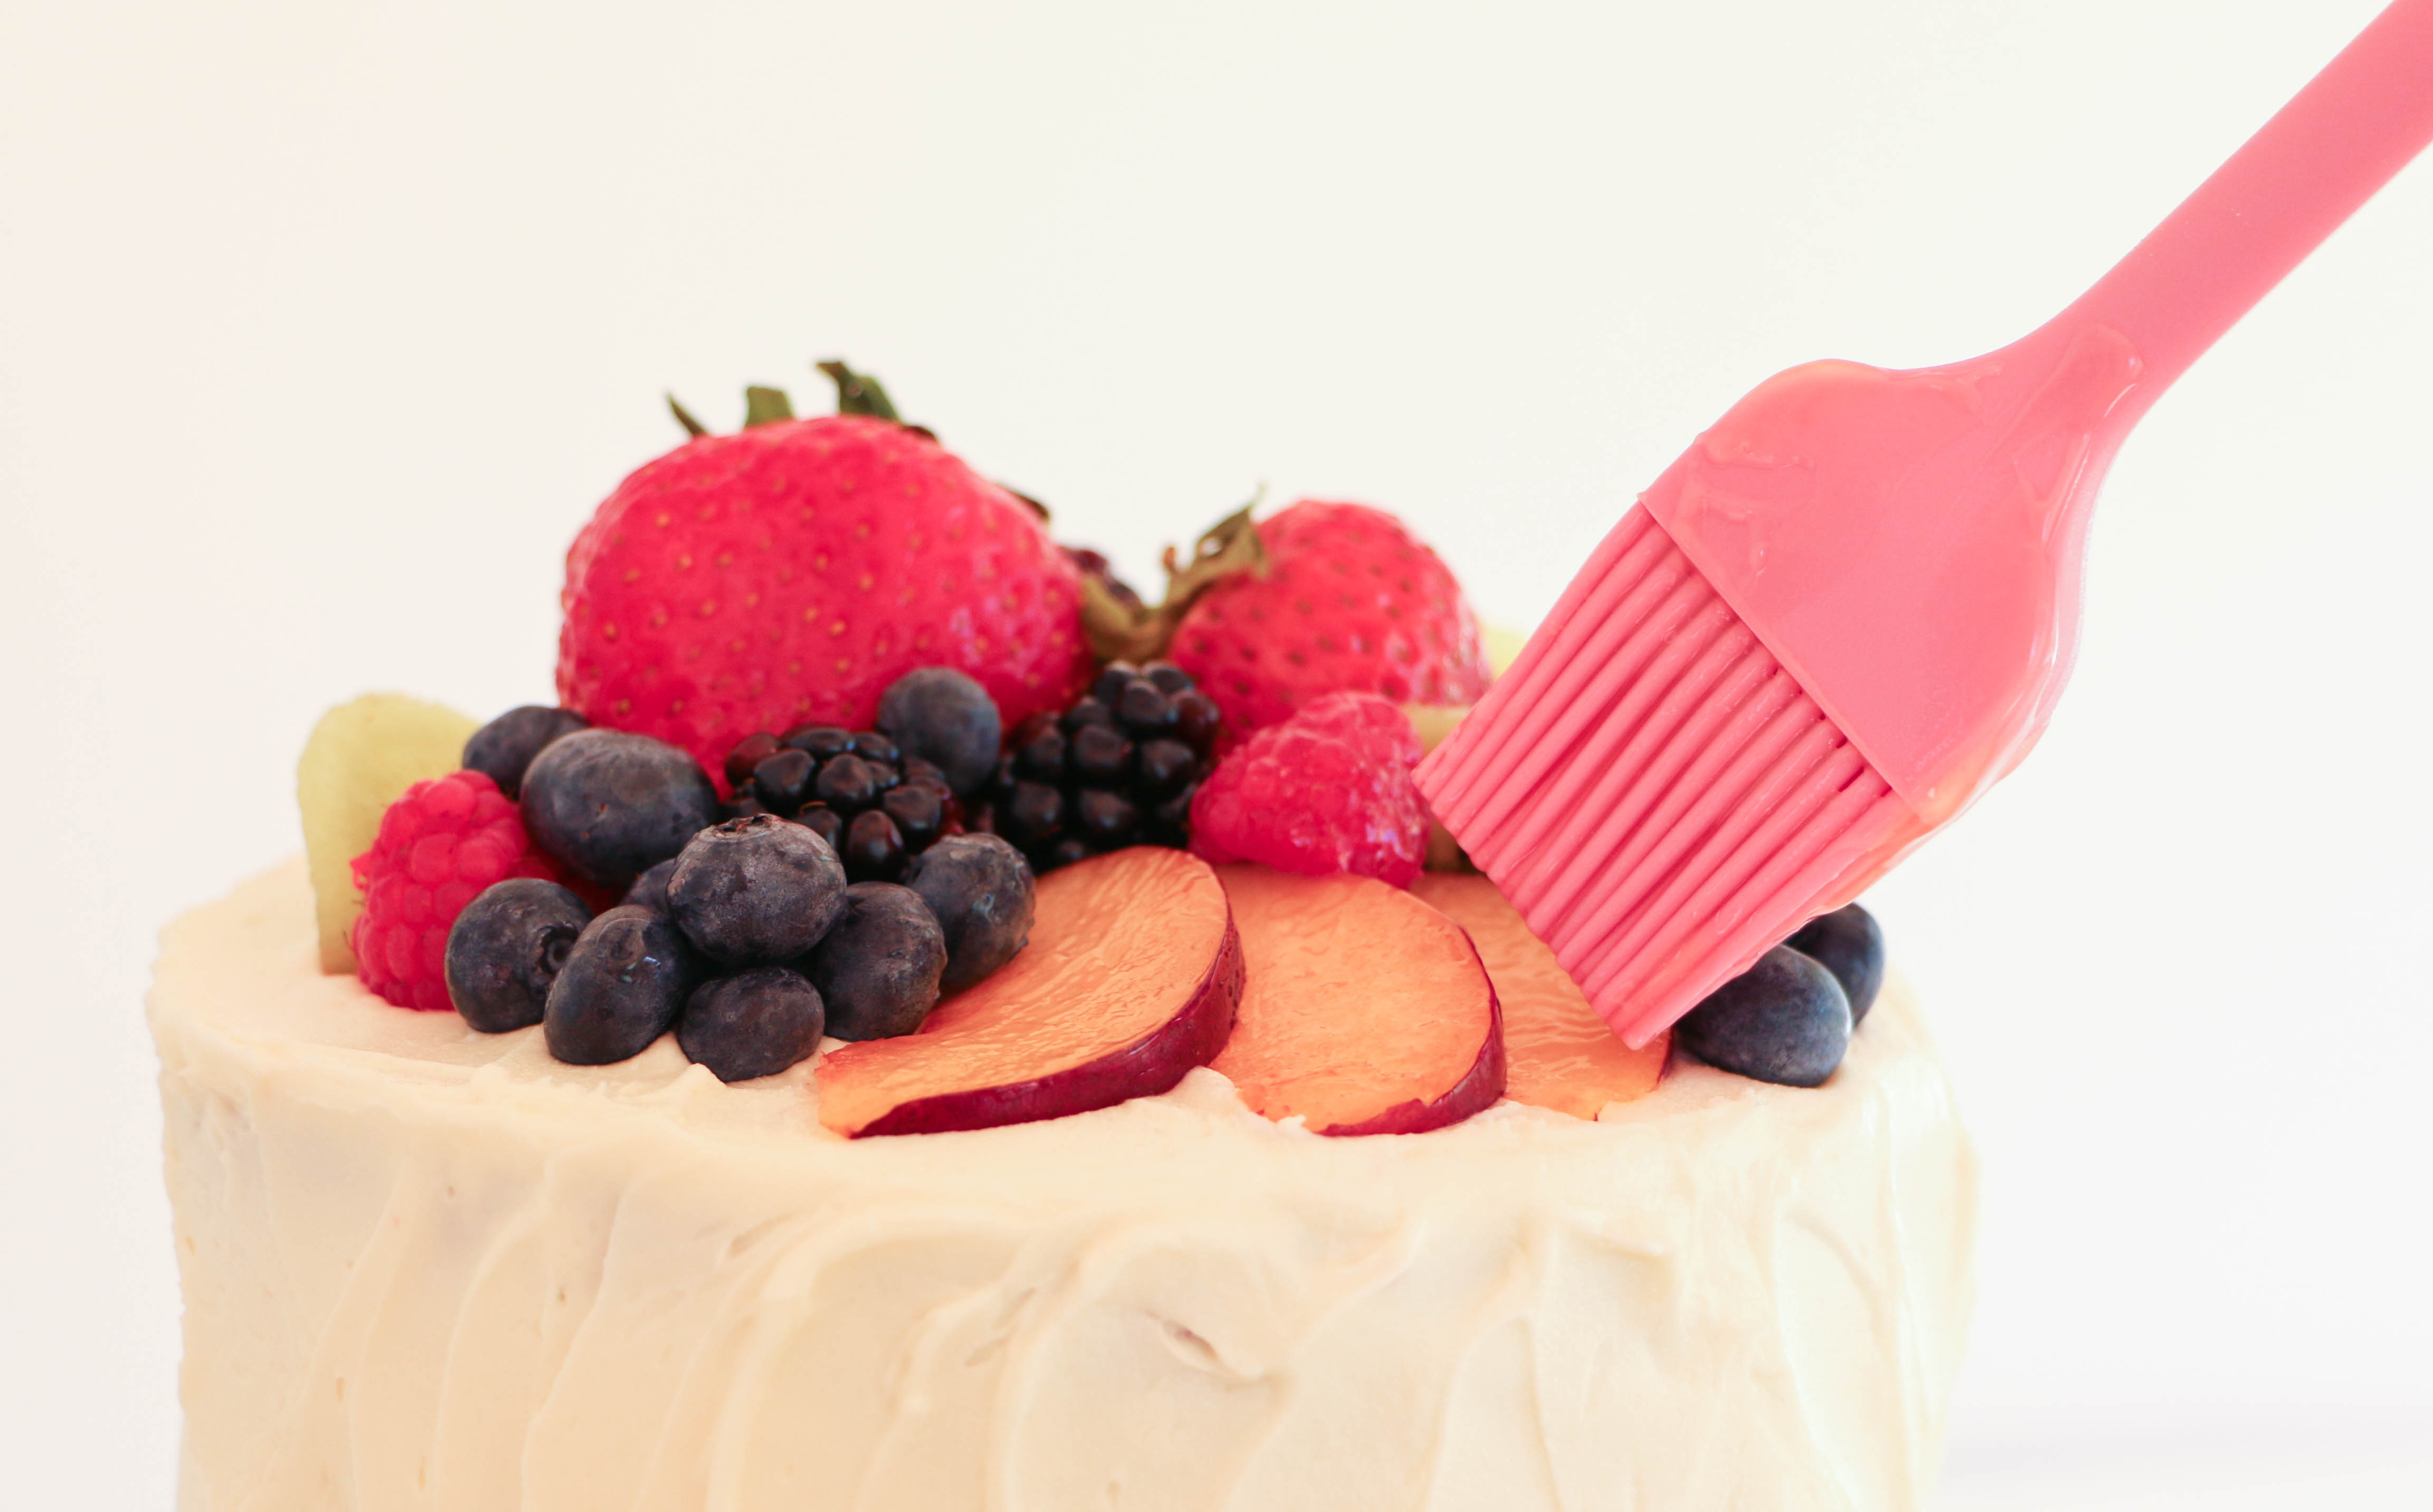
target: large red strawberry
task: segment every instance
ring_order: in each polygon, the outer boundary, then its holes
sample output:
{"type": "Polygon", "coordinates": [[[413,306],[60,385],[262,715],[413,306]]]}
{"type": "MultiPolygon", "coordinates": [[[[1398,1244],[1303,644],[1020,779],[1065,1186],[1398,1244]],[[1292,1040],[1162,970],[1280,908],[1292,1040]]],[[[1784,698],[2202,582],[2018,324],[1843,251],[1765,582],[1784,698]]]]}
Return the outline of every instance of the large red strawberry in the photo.
{"type": "Polygon", "coordinates": [[[1202,684],[1223,708],[1229,731],[1237,734],[1285,720],[1310,699],[1344,689],[1376,693],[1400,704],[1467,705],[1484,692],[1489,677],[1477,622],[1451,571],[1391,514],[1361,504],[1302,501],[1257,524],[1266,571],[1237,571],[1206,585],[1182,615],[1166,654],[1202,684]]]}
{"type": "Polygon", "coordinates": [[[632,474],[601,507],[570,549],[557,678],[560,702],[598,724],[653,735],[690,750],[713,774],[741,736],[815,722],[866,728],[886,686],[915,666],[949,666],[971,673],[996,700],[1008,727],[1035,711],[1065,706],[1085,685],[1093,665],[1080,630],[1078,572],[1027,505],[973,471],[922,431],[863,414],[757,422],[736,435],[697,437],[632,474]]]}

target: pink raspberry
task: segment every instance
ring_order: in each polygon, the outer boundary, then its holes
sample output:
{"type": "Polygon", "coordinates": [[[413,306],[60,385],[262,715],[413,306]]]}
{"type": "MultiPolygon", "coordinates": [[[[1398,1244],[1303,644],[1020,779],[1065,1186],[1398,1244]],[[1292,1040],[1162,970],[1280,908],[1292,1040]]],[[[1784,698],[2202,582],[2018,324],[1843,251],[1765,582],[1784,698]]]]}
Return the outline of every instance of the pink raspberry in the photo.
{"type": "Polygon", "coordinates": [[[1290,719],[1257,730],[1219,764],[1196,792],[1191,809],[1192,851],[1211,862],[1248,860],[1307,875],[1350,872],[1405,887],[1421,874],[1428,834],[1428,815],[1410,773],[1423,752],[1409,721],[1393,703],[1370,692],[1339,692],[1313,700],[1290,719]]]}
{"type": "Polygon", "coordinates": [[[489,776],[474,771],[460,771],[444,777],[415,784],[386,809],[371,849],[351,861],[353,877],[366,901],[350,935],[362,983],[394,1005],[424,1011],[450,1011],[452,1006],[444,980],[445,947],[450,927],[468,903],[493,883],[515,875],[556,879],[545,857],[528,841],[517,809],[489,776]]]}

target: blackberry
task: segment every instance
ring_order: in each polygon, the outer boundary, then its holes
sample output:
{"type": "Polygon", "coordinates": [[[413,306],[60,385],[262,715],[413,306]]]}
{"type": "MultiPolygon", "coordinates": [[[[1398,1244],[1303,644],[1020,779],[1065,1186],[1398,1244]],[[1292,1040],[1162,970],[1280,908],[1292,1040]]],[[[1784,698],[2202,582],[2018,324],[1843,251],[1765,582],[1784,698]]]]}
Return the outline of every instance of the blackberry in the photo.
{"type": "MultiPolygon", "coordinates": [[[[720,815],[730,820],[770,814],[810,829],[844,858],[852,880],[894,880],[913,854],[965,826],[966,813],[946,768],[921,752],[930,749],[971,767],[970,737],[978,716],[952,679],[969,682],[957,673],[926,680],[917,672],[899,680],[900,728],[894,733],[816,724],[797,726],[777,737],[759,731],[738,742],[726,756],[723,768],[736,791],[720,815]],[[927,688],[927,703],[910,696],[927,688]],[[942,720],[953,728],[933,728],[942,720]]],[[[996,757],[995,705],[985,705],[991,748],[973,787],[985,790],[996,757]]]]}
{"type": "Polygon", "coordinates": [[[1020,850],[1037,874],[1092,856],[1140,842],[1184,849],[1188,845],[1190,804],[1199,783],[1212,768],[1223,723],[1219,708],[1181,668],[1163,660],[1141,666],[1116,660],[1102,668],[1085,695],[1063,711],[1035,714],[1014,728],[991,780],[962,808],[966,830],[999,835],[1020,850]]]}

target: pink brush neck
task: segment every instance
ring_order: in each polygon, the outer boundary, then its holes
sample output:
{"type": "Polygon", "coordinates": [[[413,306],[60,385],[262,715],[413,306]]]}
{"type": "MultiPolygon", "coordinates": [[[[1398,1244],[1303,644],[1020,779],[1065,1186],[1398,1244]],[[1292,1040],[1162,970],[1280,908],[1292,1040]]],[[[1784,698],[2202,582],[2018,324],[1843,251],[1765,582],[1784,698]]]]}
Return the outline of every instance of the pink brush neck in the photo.
{"type": "Polygon", "coordinates": [[[2141,363],[2140,380],[2111,417],[2121,434],[2218,338],[2433,139],[2433,0],[2396,0],[2104,277],[2038,333],[2064,337],[2101,325],[2126,336],[2141,363]]]}

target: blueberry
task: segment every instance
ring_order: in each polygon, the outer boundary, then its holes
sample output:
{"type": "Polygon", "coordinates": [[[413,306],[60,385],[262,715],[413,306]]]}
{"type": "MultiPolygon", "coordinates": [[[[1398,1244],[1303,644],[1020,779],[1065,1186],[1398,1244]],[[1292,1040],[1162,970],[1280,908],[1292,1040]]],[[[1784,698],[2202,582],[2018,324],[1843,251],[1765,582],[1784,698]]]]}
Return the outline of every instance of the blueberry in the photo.
{"type": "Polygon", "coordinates": [[[1151,661],[1143,667],[1140,673],[1169,697],[1195,688],[1195,681],[1188,672],[1170,661],[1151,661]]]}
{"type": "Polygon", "coordinates": [[[663,914],[669,911],[667,886],[676,865],[674,858],[654,864],[638,878],[620,900],[621,905],[642,907],[663,914]]]}
{"type": "Polygon", "coordinates": [[[1116,723],[1115,712],[1110,705],[1094,698],[1083,698],[1071,706],[1059,718],[1060,726],[1069,734],[1086,725],[1101,725],[1113,728],[1116,723]]]}
{"type": "Polygon", "coordinates": [[[1841,1062],[1850,1038],[1852,1020],[1848,1000],[1832,973],[1811,958],[1779,945],[1764,954],[1752,968],[1710,994],[1677,1023],[1676,1041],[1711,1065],[1750,1078],[1785,1085],[1811,1087],[1822,1084],[1841,1062]]]}
{"type": "Polygon", "coordinates": [[[655,862],[674,857],[696,833],[721,819],[717,791],[707,773],[684,750],[648,737],[603,729],[586,729],[566,735],[546,747],[526,773],[521,794],[521,818],[528,832],[542,848],[593,884],[621,889],[655,862]]]}
{"type": "Polygon", "coordinates": [[[1142,797],[1153,799],[1165,797],[1192,780],[1197,771],[1199,756],[1187,744],[1168,738],[1148,740],[1139,747],[1135,764],[1137,785],[1142,797]]]}
{"type": "Polygon", "coordinates": [[[919,668],[897,679],[882,695],[875,723],[908,754],[936,764],[958,796],[968,796],[982,788],[998,755],[1002,733],[1000,714],[984,688],[967,674],[944,667],[919,668]]]}
{"type": "Polygon", "coordinates": [[[756,766],[781,749],[775,736],[764,731],[749,735],[731,748],[723,762],[723,769],[730,788],[740,789],[749,780],[756,766]]]}
{"type": "Polygon", "coordinates": [[[478,729],[465,743],[461,765],[490,776],[506,797],[516,798],[529,766],[541,750],[561,737],[587,727],[586,720],[567,709],[525,705],[510,710],[478,729]]]}
{"type": "Polygon", "coordinates": [[[702,832],[683,850],[668,886],[671,913],[689,941],[713,960],[730,965],[776,962],[802,954],[813,945],[840,913],[846,875],[834,849],[808,827],[765,815],[721,824],[702,832]]]}
{"type": "Polygon", "coordinates": [[[1116,792],[1094,789],[1081,790],[1076,805],[1075,827],[1091,851],[1103,852],[1131,844],[1135,838],[1139,815],[1137,807],[1116,792]]]}
{"type": "Polygon", "coordinates": [[[907,850],[924,849],[941,834],[946,818],[946,805],[954,800],[942,790],[907,784],[882,798],[880,811],[893,822],[907,850]]]}
{"type": "Polygon", "coordinates": [[[1145,678],[1136,678],[1126,686],[1114,705],[1117,721],[1125,730],[1141,739],[1152,738],[1172,729],[1176,722],[1176,712],[1166,694],[1154,683],[1145,678]]]}
{"type": "Polygon", "coordinates": [[[768,812],[790,816],[798,811],[808,797],[816,770],[814,759],[809,754],[797,748],[781,748],[756,764],[749,773],[750,792],[768,812]]]}
{"type": "Polygon", "coordinates": [[[1090,724],[1073,732],[1065,765],[1070,775],[1084,784],[1112,785],[1125,779],[1132,752],[1132,743],[1115,729],[1090,724]]]}
{"type": "Polygon", "coordinates": [[[846,824],[842,817],[824,805],[814,803],[806,806],[795,816],[795,823],[810,829],[833,848],[840,847],[842,843],[846,824]]]}
{"type": "Polygon", "coordinates": [[[856,816],[846,826],[844,843],[838,848],[848,876],[856,883],[874,881],[895,881],[902,872],[909,855],[903,837],[886,810],[874,808],[856,816]]]}
{"type": "Polygon", "coordinates": [[[1885,946],[1881,927],[1867,910],[1854,903],[1812,920],[1783,943],[1824,965],[1839,980],[1850,1004],[1853,1027],[1862,1022],[1878,995],[1885,970],[1885,946]]]}
{"type": "Polygon", "coordinates": [[[549,991],[592,911],[571,890],[546,880],[518,876],[491,885],[462,909],[447,935],[444,976],[452,1004],[472,1028],[489,1033],[506,1032],[540,1023],[549,991]]]}
{"type": "Polygon", "coordinates": [[[847,890],[845,913],[807,960],[806,972],[828,1009],[827,1032],[841,1039],[860,1040],[906,1034],[917,1029],[940,996],[942,975],[949,955],[943,928],[923,899],[910,889],[886,882],[859,882],[847,890]]]}
{"type": "Polygon", "coordinates": [[[853,733],[839,726],[817,724],[806,724],[791,728],[780,738],[780,744],[805,751],[821,760],[843,754],[852,748],[853,733]]]}
{"type": "Polygon", "coordinates": [[[866,760],[893,765],[901,760],[902,755],[897,743],[884,733],[876,731],[862,731],[854,733],[852,748],[853,752],[866,760]]]}
{"type": "Polygon", "coordinates": [[[1034,885],[1031,870],[1014,847],[995,835],[968,834],[944,837],[913,858],[906,882],[920,896],[942,927],[947,960],[942,979],[943,990],[953,992],[983,979],[1012,958],[1026,944],[1033,915],[1034,885]]]}
{"type": "Polygon", "coordinates": [[[811,1055],[817,1048],[825,1029],[825,1012],[822,994],[796,970],[775,965],[756,967],[702,983],[689,994],[677,1028],[677,1043],[689,1060],[706,1066],[724,1083],[775,1075],[811,1055]]]}
{"type": "Polygon", "coordinates": [[[1009,839],[1027,846],[1044,844],[1055,838],[1062,828],[1065,818],[1065,799],[1061,790],[1041,782],[1016,781],[997,807],[995,817],[1000,829],[1009,839]]]}
{"type": "Polygon", "coordinates": [[[683,935],[669,918],[641,908],[617,907],[598,915],[580,934],[548,993],[542,1023],[547,1045],[553,1058],[570,1064],[598,1065],[624,1061],[641,1052],[673,1025],[689,993],[702,975],[701,965],[683,935]]]}
{"type": "Polygon", "coordinates": [[[1175,717],[1171,732],[1204,756],[1212,747],[1222,724],[1221,713],[1215,702],[1204,693],[1195,690],[1187,690],[1173,696],[1171,703],[1175,717]]]}
{"type": "Polygon", "coordinates": [[[829,758],[822,765],[813,785],[813,791],[818,800],[842,814],[856,814],[873,806],[880,790],[876,773],[860,757],[847,753],[829,758]]]}

